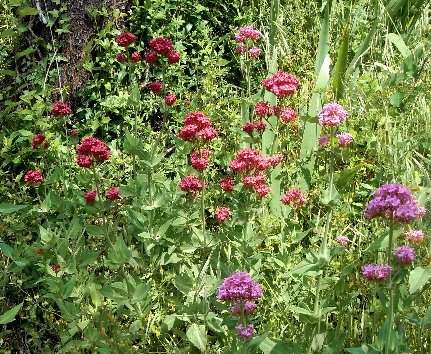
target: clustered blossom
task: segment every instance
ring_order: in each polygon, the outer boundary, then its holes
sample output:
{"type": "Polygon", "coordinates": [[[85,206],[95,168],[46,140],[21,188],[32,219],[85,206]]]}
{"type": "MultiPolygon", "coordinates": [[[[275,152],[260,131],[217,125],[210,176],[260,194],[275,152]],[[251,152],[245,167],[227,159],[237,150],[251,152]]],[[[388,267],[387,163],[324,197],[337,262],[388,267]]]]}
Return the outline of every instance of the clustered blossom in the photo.
{"type": "Polygon", "coordinates": [[[123,53],[119,53],[118,55],[117,53],[116,59],[118,62],[122,63],[126,61],[126,55],[123,53]]]}
{"type": "Polygon", "coordinates": [[[235,35],[235,41],[239,43],[244,43],[247,39],[252,41],[261,39],[261,33],[253,27],[251,26],[242,26],[235,35]]]}
{"type": "Polygon", "coordinates": [[[420,217],[421,210],[417,203],[417,202],[411,191],[407,188],[397,183],[388,183],[390,184],[385,184],[378,188],[373,194],[373,198],[365,209],[364,218],[369,219],[381,217],[400,222],[408,223],[419,217],[420,217]]]}
{"type": "Polygon", "coordinates": [[[55,263],[51,265],[51,269],[56,273],[58,273],[60,271],[61,267],[58,263],[55,263]]]}
{"type": "Polygon", "coordinates": [[[259,57],[261,53],[261,49],[258,47],[255,46],[253,47],[249,50],[249,54],[251,58],[255,58],[259,57]]]}
{"type": "Polygon", "coordinates": [[[245,340],[249,340],[252,338],[254,330],[254,328],[253,324],[248,324],[245,328],[241,323],[234,328],[237,330],[237,335],[245,340]]]}
{"type": "Polygon", "coordinates": [[[288,191],[282,196],[280,200],[283,204],[288,205],[292,204],[296,207],[301,207],[305,204],[308,199],[303,193],[300,189],[293,189],[288,191]]]}
{"type": "Polygon", "coordinates": [[[272,115],[272,109],[268,102],[263,101],[259,101],[256,105],[255,107],[255,111],[256,115],[262,118],[268,117],[272,115]]]}
{"type": "Polygon", "coordinates": [[[38,184],[42,182],[44,178],[42,173],[40,170],[36,169],[37,170],[31,170],[27,171],[24,177],[24,181],[27,183],[32,184],[38,184]]]}
{"type": "Polygon", "coordinates": [[[216,130],[212,126],[211,120],[201,112],[189,112],[184,119],[183,123],[184,125],[181,129],[178,135],[180,139],[187,141],[191,141],[195,139],[201,138],[205,141],[208,142],[214,139],[218,134],[216,130]]]}
{"type": "Polygon", "coordinates": [[[289,123],[295,120],[298,116],[298,112],[294,110],[294,109],[290,107],[280,108],[278,106],[276,106],[272,108],[274,113],[278,118],[281,118],[285,123],[289,123]]]}
{"type": "Polygon", "coordinates": [[[410,230],[405,233],[406,239],[407,240],[413,243],[414,243],[418,244],[422,242],[424,238],[424,234],[422,230],[410,230]]]}
{"type": "Polygon", "coordinates": [[[133,34],[129,32],[123,32],[116,37],[116,43],[121,47],[127,47],[134,43],[136,41],[137,37],[133,34]]]}
{"type": "Polygon", "coordinates": [[[112,201],[120,198],[120,191],[118,187],[112,186],[105,192],[105,196],[110,200],[112,201]]]}
{"type": "Polygon", "coordinates": [[[329,145],[329,137],[326,135],[322,135],[324,136],[319,137],[318,142],[320,146],[325,147],[329,145]]]}
{"type": "Polygon", "coordinates": [[[331,103],[328,103],[324,105],[318,116],[318,121],[321,126],[325,126],[334,127],[341,125],[345,122],[348,114],[346,110],[339,104],[335,102],[331,103]]]}
{"type": "Polygon", "coordinates": [[[163,92],[164,88],[164,84],[161,82],[159,81],[149,82],[148,87],[149,89],[156,94],[159,94],[163,92]]]}
{"type": "Polygon", "coordinates": [[[70,130],[70,134],[73,138],[74,137],[78,136],[79,131],[77,130],[79,129],[73,128],[70,130]]]}
{"type": "Polygon", "coordinates": [[[264,88],[272,93],[279,98],[286,97],[292,95],[295,91],[299,83],[299,79],[287,72],[280,71],[272,76],[262,81],[262,84],[264,88]]]}
{"type": "Polygon", "coordinates": [[[136,51],[132,53],[131,57],[133,61],[134,62],[136,63],[140,61],[141,60],[141,56],[139,52],[137,51],[136,51]]]}
{"type": "Polygon", "coordinates": [[[180,57],[179,53],[174,50],[172,40],[168,38],[164,37],[159,37],[149,40],[149,47],[152,49],[144,55],[145,61],[149,64],[153,64],[157,63],[159,56],[163,56],[167,58],[168,63],[171,64],[177,63],[180,61],[180,57]]]}
{"type": "Polygon", "coordinates": [[[353,136],[350,133],[344,132],[336,135],[338,142],[341,147],[345,147],[350,144],[353,140],[353,136]]]}
{"type": "Polygon", "coordinates": [[[56,101],[58,102],[54,103],[51,109],[51,115],[55,117],[62,116],[66,116],[71,114],[73,112],[72,111],[69,105],[66,103],[62,101],[56,101]]]}
{"type": "Polygon", "coordinates": [[[87,137],[82,139],[80,143],[76,148],[77,155],[76,159],[76,163],[81,167],[87,168],[91,167],[94,161],[103,162],[110,158],[111,155],[109,149],[106,144],[102,141],[94,137],[87,137]]]}
{"type": "Polygon", "coordinates": [[[392,271],[393,267],[387,264],[380,265],[368,264],[362,266],[362,273],[364,277],[368,280],[374,281],[383,281],[387,279],[390,275],[392,271]]]}
{"type": "Polygon", "coordinates": [[[222,178],[219,182],[220,187],[225,191],[228,192],[232,192],[234,188],[235,184],[235,183],[234,179],[230,176],[229,176],[222,178]]]}
{"type": "Polygon", "coordinates": [[[44,147],[47,148],[49,147],[49,141],[48,141],[43,133],[39,133],[33,137],[32,144],[33,149],[37,149],[43,144],[44,147]]]}
{"type": "Polygon", "coordinates": [[[209,158],[211,151],[207,149],[206,149],[199,150],[193,150],[190,156],[191,164],[194,169],[198,171],[205,171],[209,164],[209,158]]]}
{"type": "Polygon", "coordinates": [[[256,121],[254,122],[249,122],[244,124],[242,128],[243,128],[243,131],[248,132],[246,133],[252,134],[255,130],[260,133],[266,130],[266,123],[263,121],[256,121]]]}
{"type": "Polygon", "coordinates": [[[214,217],[220,222],[224,222],[230,215],[230,209],[226,207],[224,207],[217,209],[214,213],[214,217]]]}
{"type": "Polygon", "coordinates": [[[176,99],[177,99],[175,94],[170,94],[166,96],[165,96],[164,100],[166,105],[168,106],[172,106],[175,103],[176,99]]]}
{"type": "Polygon", "coordinates": [[[241,44],[238,44],[235,48],[236,53],[241,54],[245,53],[247,51],[247,47],[243,43],[239,43],[241,44]]]}
{"type": "MultiPolygon", "coordinates": [[[[247,272],[239,272],[233,274],[229,277],[224,279],[223,283],[219,286],[217,297],[219,300],[231,302],[231,310],[232,314],[237,316],[240,315],[250,316],[256,308],[255,300],[256,301],[262,297],[262,290],[259,284],[253,280],[247,272]]],[[[251,339],[253,334],[254,328],[252,324],[244,325],[243,323],[236,326],[237,335],[245,340],[251,339]]]]}
{"type": "Polygon", "coordinates": [[[235,159],[230,162],[230,167],[233,171],[238,173],[247,172],[260,171],[264,171],[279,164],[283,158],[283,154],[277,154],[273,156],[267,157],[263,156],[257,150],[250,148],[246,147],[237,151],[235,159]]]}
{"type": "Polygon", "coordinates": [[[415,260],[416,256],[415,250],[411,247],[407,246],[403,245],[405,246],[400,246],[396,248],[395,248],[393,252],[399,263],[406,265],[411,264],[415,260]]]}
{"type": "Polygon", "coordinates": [[[95,190],[91,190],[84,193],[84,199],[85,199],[87,204],[91,204],[95,201],[97,193],[95,190]]]}
{"type": "Polygon", "coordinates": [[[351,241],[350,240],[347,236],[341,235],[336,237],[336,242],[340,245],[344,247],[348,245],[351,241]]]}
{"type": "Polygon", "coordinates": [[[204,188],[204,184],[198,177],[191,175],[190,175],[183,178],[182,179],[178,185],[178,186],[182,191],[187,192],[196,193],[203,189],[204,188]]]}

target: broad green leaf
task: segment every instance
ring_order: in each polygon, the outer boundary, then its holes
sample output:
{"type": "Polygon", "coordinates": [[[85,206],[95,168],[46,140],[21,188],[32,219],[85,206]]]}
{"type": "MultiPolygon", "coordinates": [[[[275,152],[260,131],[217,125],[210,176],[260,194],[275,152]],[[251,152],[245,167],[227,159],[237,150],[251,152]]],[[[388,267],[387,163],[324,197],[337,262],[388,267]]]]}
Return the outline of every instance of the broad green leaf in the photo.
{"type": "Polygon", "coordinates": [[[334,90],[336,101],[343,97],[344,93],[344,85],[343,81],[345,72],[347,67],[347,63],[349,46],[349,38],[350,32],[349,30],[350,26],[349,21],[345,27],[342,40],[338,49],[337,61],[336,61],[332,79],[333,85],[333,92],[334,90]]]}
{"type": "Polygon", "coordinates": [[[431,266],[427,266],[426,268],[418,267],[411,271],[409,278],[409,290],[410,294],[412,294],[420,290],[428,281],[431,277],[431,266]]]}
{"type": "Polygon", "coordinates": [[[23,303],[22,303],[18,305],[9,310],[0,316],[0,324],[3,325],[12,322],[19,311],[23,305],[23,303]]]}
{"type": "Polygon", "coordinates": [[[26,7],[26,8],[21,9],[18,11],[18,15],[21,17],[28,16],[38,15],[39,13],[39,11],[35,8],[30,7],[26,7]]]}
{"type": "Polygon", "coordinates": [[[265,338],[259,345],[259,347],[262,351],[265,354],[303,354],[303,353],[300,349],[300,348],[290,346],[286,343],[280,340],[273,340],[269,338],[265,338]]]}
{"type": "Polygon", "coordinates": [[[387,36],[388,40],[398,49],[400,53],[403,57],[405,59],[411,55],[412,53],[410,49],[409,49],[400,35],[393,33],[388,33],[387,36]]]}
{"type": "Polygon", "coordinates": [[[0,243],[0,250],[2,254],[9,258],[12,258],[13,249],[8,245],[4,243],[0,243]]]}
{"type": "Polygon", "coordinates": [[[195,323],[194,323],[189,326],[187,330],[186,335],[190,342],[202,352],[206,352],[207,340],[207,336],[206,329],[205,325],[199,325],[195,323]]]}
{"type": "Polygon", "coordinates": [[[18,211],[27,207],[26,205],[19,205],[7,203],[0,203],[0,214],[9,214],[18,211]]]}

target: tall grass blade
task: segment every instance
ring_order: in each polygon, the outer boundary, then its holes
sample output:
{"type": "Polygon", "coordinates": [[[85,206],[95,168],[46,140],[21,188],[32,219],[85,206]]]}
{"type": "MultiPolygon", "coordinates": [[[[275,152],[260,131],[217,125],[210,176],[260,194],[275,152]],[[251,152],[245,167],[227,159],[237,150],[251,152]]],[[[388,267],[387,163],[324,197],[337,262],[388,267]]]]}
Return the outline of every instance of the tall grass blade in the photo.
{"type": "Polygon", "coordinates": [[[345,27],[342,40],[338,49],[337,60],[333,73],[333,78],[332,82],[336,100],[338,100],[343,97],[344,93],[344,85],[343,80],[344,76],[347,66],[348,55],[349,45],[350,25],[348,21],[345,27]]]}

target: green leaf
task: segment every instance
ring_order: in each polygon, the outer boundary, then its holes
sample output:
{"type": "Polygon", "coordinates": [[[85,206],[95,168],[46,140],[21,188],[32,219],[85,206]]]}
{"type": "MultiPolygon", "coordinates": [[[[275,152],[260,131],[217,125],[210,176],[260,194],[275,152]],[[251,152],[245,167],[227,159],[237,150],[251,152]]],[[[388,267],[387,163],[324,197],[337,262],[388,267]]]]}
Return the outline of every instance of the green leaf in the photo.
{"type": "Polygon", "coordinates": [[[344,76],[347,66],[348,53],[349,47],[349,33],[350,23],[348,22],[345,27],[342,40],[338,50],[337,60],[335,66],[333,74],[333,92],[334,90],[336,101],[343,97],[344,93],[344,85],[343,80],[344,76]]]}
{"type": "Polygon", "coordinates": [[[189,326],[187,330],[186,335],[190,342],[202,352],[205,352],[207,344],[207,338],[206,327],[203,325],[199,325],[195,323],[194,323],[189,326]]]}
{"type": "Polygon", "coordinates": [[[27,56],[35,52],[36,50],[34,48],[30,47],[31,48],[28,48],[20,52],[18,52],[15,56],[16,59],[18,59],[22,57],[27,56]]]}
{"type": "Polygon", "coordinates": [[[0,250],[3,254],[4,255],[9,258],[12,258],[13,249],[8,245],[4,243],[0,243],[0,250]]]}
{"type": "Polygon", "coordinates": [[[259,348],[263,351],[264,354],[287,354],[285,353],[294,354],[302,354],[303,352],[297,347],[292,347],[280,340],[275,340],[268,338],[266,338],[259,344],[259,348]]]}
{"type": "Polygon", "coordinates": [[[39,11],[35,8],[30,7],[26,7],[26,8],[21,9],[18,11],[18,15],[21,17],[28,16],[38,15],[39,13],[39,11]]]}
{"type": "Polygon", "coordinates": [[[18,305],[9,310],[0,316],[0,324],[3,325],[12,322],[19,311],[23,305],[23,303],[22,303],[18,305]]]}
{"type": "Polygon", "coordinates": [[[0,203],[0,214],[9,214],[25,208],[28,207],[25,205],[19,205],[7,203],[0,203]]]}
{"type": "Polygon", "coordinates": [[[409,278],[409,290],[410,294],[412,294],[420,290],[428,281],[431,277],[431,266],[427,266],[426,268],[418,267],[411,271],[409,278]]]}
{"type": "Polygon", "coordinates": [[[403,57],[405,59],[411,55],[412,55],[412,53],[410,49],[409,49],[400,35],[393,33],[388,33],[387,36],[388,40],[398,49],[400,53],[403,57]]]}

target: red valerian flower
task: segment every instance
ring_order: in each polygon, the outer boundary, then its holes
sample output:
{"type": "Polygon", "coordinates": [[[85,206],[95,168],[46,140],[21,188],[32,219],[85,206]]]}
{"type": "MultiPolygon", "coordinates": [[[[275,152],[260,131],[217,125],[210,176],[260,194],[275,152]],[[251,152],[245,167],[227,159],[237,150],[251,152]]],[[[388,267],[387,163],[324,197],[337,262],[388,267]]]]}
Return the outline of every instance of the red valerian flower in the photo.
{"type": "Polygon", "coordinates": [[[214,213],[214,217],[220,222],[224,222],[230,215],[230,209],[226,207],[224,207],[217,209],[214,213]]]}
{"type": "Polygon", "coordinates": [[[76,162],[78,166],[85,168],[89,168],[92,166],[93,158],[92,156],[82,155],[77,155],[75,161],[76,162]]]}
{"type": "Polygon", "coordinates": [[[166,105],[168,106],[172,106],[175,103],[176,99],[177,99],[175,94],[170,94],[166,96],[164,100],[166,105]]]}
{"type": "Polygon", "coordinates": [[[42,173],[40,170],[36,169],[37,170],[31,170],[27,171],[24,177],[24,181],[29,184],[38,184],[42,182],[44,178],[42,173]]]}
{"type": "Polygon", "coordinates": [[[168,63],[173,64],[178,63],[180,61],[180,57],[179,53],[173,50],[171,50],[167,55],[168,63]]]}
{"type": "Polygon", "coordinates": [[[49,147],[49,141],[47,140],[46,139],[45,135],[41,133],[39,133],[33,137],[32,144],[33,149],[38,149],[42,144],[43,142],[44,147],[47,148],[49,147]]]}
{"type": "Polygon", "coordinates": [[[182,191],[187,192],[196,193],[203,189],[205,185],[204,184],[198,177],[191,175],[190,175],[183,178],[178,185],[178,186],[182,191]]]}
{"type": "Polygon", "coordinates": [[[122,53],[121,53],[116,56],[116,60],[121,63],[125,62],[126,60],[126,55],[122,53]]]}
{"type": "Polygon", "coordinates": [[[61,268],[59,264],[57,263],[55,263],[51,265],[52,270],[56,273],[58,273],[59,272],[61,268]]]}
{"type": "Polygon", "coordinates": [[[38,255],[42,255],[44,251],[42,247],[38,247],[36,251],[38,255]]]}
{"type": "Polygon", "coordinates": [[[279,98],[282,97],[286,97],[292,95],[295,91],[299,83],[299,79],[287,72],[280,71],[272,76],[262,81],[262,85],[263,85],[265,89],[271,92],[279,98]]]}
{"type": "Polygon", "coordinates": [[[164,88],[164,84],[163,83],[158,81],[154,81],[154,82],[149,83],[148,86],[149,89],[156,94],[158,94],[162,93],[164,88]]]}
{"type": "Polygon", "coordinates": [[[228,177],[222,178],[219,182],[219,184],[222,189],[227,192],[232,192],[234,188],[235,184],[234,179],[230,176],[226,176],[228,177]]]}
{"type": "Polygon", "coordinates": [[[108,199],[112,200],[112,201],[120,198],[120,191],[118,187],[112,186],[112,187],[108,189],[105,193],[105,195],[108,199]]]}
{"type": "Polygon", "coordinates": [[[305,204],[308,199],[306,195],[304,195],[302,191],[299,189],[294,189],[287,191],[280,199],[283,204],[287,205],[292,204],[296,207],[301,207],[305,204]]]}
{"type": "Polygon", "coordinates": [[[190,156],[191,164],[195,170],[200,171],[204,171],[208,167],[209,163],[210,150],[206,149],[201,149],[203,150],[194,150],[191,154],[190,156]]]}
{"type": "Polygon", "coordinates": [[[116,37],[116,40],[115,40],[118,45],[122,47],[127,47],[135,42],[137,38],[135,35],[129,32],[124,32],[122,33],[116,37]]]}
{"type": "Polygon", "coordinates": [[[141,60],[141,56],[139,52],[137,51],[136,51],[132,53],[131,57],[133,61],[134,62],[136,63],[140,61],[141,60]]]}
{"type": "Polygon", "coordinates": [[[77,155],[76,159],[76,163],[81,167],[87,168],[91,167],[94,160],[101,162],[105,161],[109,159],[111,155],[109,149],[106,144],[102,141],[94,137],[88,137],[81,139],[80,144],[76,148],[77,155]]]}
{"type": "Polygon", "coordinates": [[[157,62],[158,58],[158,57],[157,53],[153,51],[148,51],[150,52],[146,52],[144,56],[144,60],[149,64],[155,64],[157,62]]]}
{"type": "Polygon", "coordinates": [[[72,111],[68,104],[62,101],[57,101],[57,102],[53,104],[51,111],[51,115],[55,117],[62,116],[66,116],[72,113],[72,111]]]}
{"type": "Polygon", "coordinates": [[[214,139],[218,134],[216,130],[212,126],[211,120],[201,112],[189,112],[184,119],[184,126],[180,131],[178,135],[180,139],[187,141],[191,141],[194,139],[201,138],[205,141],[208,142],[214,139]]]}
{"type": "Polygon", "coordinates": [[[84,195],[84,199],[85,199],[87,204],[91,204],[95,201],[97,193],[95,190],[93,190],[86,192],[84,195]]]}
{"type": "Polygon", "coordinates": [[[172,49],[173,44],[171,40],[169,38],[163,37],[157,37],[159,38],[154,38],[149,41],[149,45],[152,50],[158,54],[168,55],[168,54],[172,49]]]}
{"type": "Polygon", "coordinates": [[[73,127],[70,131],[70,135],[73,137],[79,136],[78,135],[78,129],[74,128],[73,127]]]}

